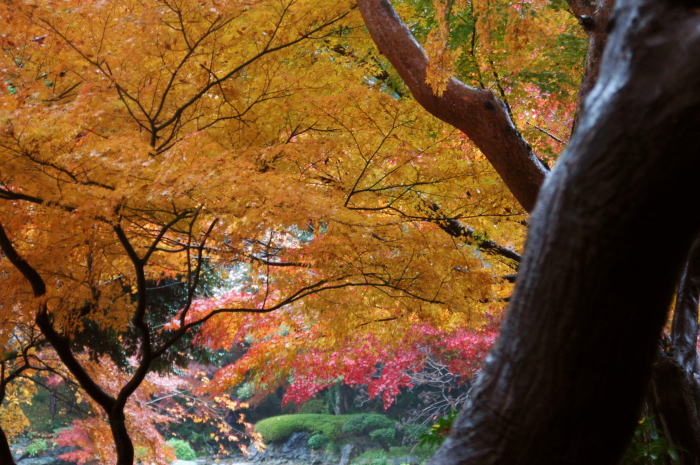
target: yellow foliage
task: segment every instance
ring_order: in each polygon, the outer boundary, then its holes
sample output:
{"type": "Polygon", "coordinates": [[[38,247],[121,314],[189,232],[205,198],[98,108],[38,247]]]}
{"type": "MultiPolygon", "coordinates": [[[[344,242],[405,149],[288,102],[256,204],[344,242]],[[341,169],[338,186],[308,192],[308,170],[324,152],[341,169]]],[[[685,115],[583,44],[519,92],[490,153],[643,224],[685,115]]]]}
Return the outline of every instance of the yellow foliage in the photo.
{"type": "MultiPolygon", "coordinates": [[[[221,298],[216,306],[194,305],[185,324],[224,308],[251,311],[218,315],[205,323],[210,344],[224,347],[239,342],[242,334],[259,339],[284,326],[291,330],[265,352],[250,358],[249,370],[273,361],[279,372],[259,371],[257,382],[271,386],[280,382],[295,356],[309,347],[298,335],[310,329],[323,336],[314,342],[321,348],[343,347],[351,334],[363,331],[390,345],[396,334],[422,322],[442,328],[480,327],[510,289],[499,277],[512,271],[507,264],[484,256],[472,244],[446,234],[439,222],[455,218],[516,250],[523,244],[523,214],[487,162],[461,134],[431,117],[411,98],[398,98],[369,78],[382,68],[352,1],[211,0],[88,2],[36,1],[1,5],[0,90],[0,220],[20,254],[40,273],[47,285],[46,305],[59,332],[70,335],[90,323],[123,335],[133,320],[139,297],[148,300],[143,281],[188,280],[201,262],[230,275],[236,265],[246,266],[247,297],[221,298]],[[391,326],[370,324],[376,320],[392,320],[391,326]],[[272,316],[258,314],[275,308],[272,316]],[[135,270],[142,263],[143,277],[135,270]]],[[[437,94],[443,93],[460,53],[448,47],[447,2],[436,1],[438,25],[428,36],[426,48],[431,61],[426,80],[437,94]]],[[[11,308],[31,319],[38,306],[25,281],[6,260],[0,260],[0,274],[7,292],[0,296],[0,312],[11,308]]],[[[127,379],[105,360],[99,365],[81,360],[97,376],[104,389],[114,395],[127,379]]],[[[230,373],[226,387],[244,380],[245,372],[230,373]]],[[[160,336],[180,326],[178,321],[153,331],[160,336]]],[[[489,1],[474,2],[475,11],[485,14],[489,1]]],[[[95,430],[94,442],[108,441],[106,431],[95,430]]],[[[156,449],[155,434],[138,440],[156,449]]],[[[144,413],[129,403],[133,418],[144,413]]],[[[147,384],[138,395],[151,393],[147,384]]]]}
{"type": "Polygon", "coordinates": [[[35,385],[26,379],[19,379],[8,385],[4,400],[0,408],[0,426],[10,440],[26,431],[30,425],[28,419],[21,408],[22,404],[29,405],[35,390],[35,385]]]}

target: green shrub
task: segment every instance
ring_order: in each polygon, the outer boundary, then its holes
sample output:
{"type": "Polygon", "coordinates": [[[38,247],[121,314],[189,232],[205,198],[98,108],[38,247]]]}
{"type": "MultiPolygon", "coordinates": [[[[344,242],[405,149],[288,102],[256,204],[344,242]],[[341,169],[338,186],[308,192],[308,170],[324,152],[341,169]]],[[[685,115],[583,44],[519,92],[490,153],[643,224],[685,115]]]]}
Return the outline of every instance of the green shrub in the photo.
{"type": "Polygon", "coordinates": [[[305,414],[290,414],[286,415],[281,415],[264,419],[258,422],[255,427],[256,431],[261,434],[265,442],[279,442],[284,440],[290,436],[293,432],[308,432],[312,434],[318,433],[323,434],[330,440],[335,440],[339,438],[343,424],[356,415],[305,414]]]}
{"type": "Polygon", "coordinates": [[[374,430],[369,433],[370,438],[375,441],[382,443],[390,443],[394,440],[396,436],[396,432],[395,428],[391,427],[392,428],[383,428],[374,430]]]}
{"type": "Polygon", "coordinates": [[[26,452],[29,456],[34,457],[44,453],[49,449],[48,443],[42,439],[38,439],[31,442],[27,447],[26,452]]]}
{"type": "Polygon", "coordinates": [[[420,437],[420,446],[434,447],[442,444],[447,436],[458,413],[458,410],[452,410],[448,415],[438,418],[435,424],[432,425],[429,431],[420,437]]]}
{"type": "Polygon", "coordinates": [[[359,435],[362,434],[363,426],[363,420],[364,414],[360,414],[350,419],[343,425],[342,429],[343,433],[359,435]]]}
{"type": "Polygon", "coordinates": [[[359,435],[366,434],[374,430],[385,428],[390,428],[394,426],[394,422],[385,416],[380,414],[358,414],[347,421],[343,426],[343,432],[347,434],[359,435]]]}
{"type": "Polygon", "coordinates": [[[374,430],[388,428],[394,428],[395,422],[383,415],[377,414],[369,414],[365,416],[364,425],[364,432],[366,433],[370,432],[374,430]]]}
{"type": "Polygon", "coordinates": [[[327,445],[329,441],[327,436],[321,433],[316,433],[309,437],[308,444],[311,449],[320,449],[327,445]]]}
{"type": "Polygon", "coordinates": [[[188,442],[180,439],[172,438],[167,441],[170,446],[174,448],[177,459],[182,460],[194,460],[197,458],[196,454],[188,442]]]}
{"type": "Polygon", "coordinates": [[[281,442],[288,438],[294,432],[307,432],[313,434],[324,434],[329,441],[336,442],[343,434],[355,436],[367,435],[372,431],[385,428],[393,428],[395,436],[395,425],[392,420],[381,414],[356,414],[340,415],[304,413],[274,416],[258,421],[254,429],[261,434],[265,442],[281,442]]]}
{"type": "Polygon", "coordinates": [[[388,428],[382,428],[374,430],[369,433],[370,438],[377,443],[384,449],[388,451],[391,444],[394,440],[396,436],[396,431],[394,427],[388,428]]]}

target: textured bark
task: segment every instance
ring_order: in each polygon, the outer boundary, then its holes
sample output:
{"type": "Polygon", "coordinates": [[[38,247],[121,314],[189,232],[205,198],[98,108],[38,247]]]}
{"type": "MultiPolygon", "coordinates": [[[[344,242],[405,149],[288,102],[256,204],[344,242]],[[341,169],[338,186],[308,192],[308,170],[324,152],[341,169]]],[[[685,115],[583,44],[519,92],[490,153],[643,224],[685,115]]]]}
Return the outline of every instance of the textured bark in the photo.
{"type": "Polygon", "coordinates": [[[678,290],[672,325],[671,341],[674,355],[677,362],[689,375],[697,376],[698,370],[697,340],[698,336],[698,307],[700,295],[700,236],[694,244],[688,259],[678,290]]]}
{"type": "Polygon", "coordinates": [[[477,237],[476,231],[472,228],[455,219],[447,219],[443,221],[437,221],[439,227],[452,236],[455,237],[468,238],[480,250],[485,253],[499,258],[505,261],[508,265],[517,270],[520,262],[522,259],[521,255],[509,248],[488,239],[477,237]]]}
{"type": "Polygon", "coordinates": [[[684,200],[694,198],[694,179],[700,167],[697,145],[697,128],[700,124],[700,20],[694,12],[695,3],[664,0],[619,0],[614,27],[609,36],[597,84],[585,100],[580,122],[568,149],[544,185],[533,216],[520,276],[498,341],[487,361],[471,402],[458,420],[451,435],[430,463],[436,464],[616,464],[634,429],[649,378],[667,308],[688,253],[700,225],[698,215],[689,215],[684,200]],[[660,225],[673,225],[674,240],[655,248],[641,232],[660,225]]]}
{"type": "Polygon", "coordinates": [[[457,79],[451,78],[443,95],[437,96],[425,82],[428,60],[424,51],[397,15],[389,0],[358,0],[358,6],[373,39],[382,53],[387,57],[409,88],[415,99],[430,113],[464,132],[485,155],[524,209],[530,211],[534,206],[538,190],[546,174],[546,169],[536,157],[511,120],[505,104],[489,90],[469,87],[457,79]]]}
{"type": "Polygon", "coordinates": [[[573,12],[577,17],[582,26],[587,33],[589,38],[587,53],[585,61],[583,77],[579,94],[582,102],[592,89],[598,78],[602,56],[612,24],[611,23],[611,17],[615,2],[614,0],[569,0],[569,4],[573,12]]]}
{"type": "Polygon", "coordinates": [[[700,465],[700,390],[697,348],[698,326],[698,305],[700,294],[700,238],[696,238],[690,253],[678,288],[673,317],[670,348],[660,350],[653,367],[652,390],[653,409],[663,427],[666,437],[679,452],[681,465],[700,465]]]}
{"type": "Polygon", "coordinates": [[[666,437],[679,454],[680,462],[676,465],[700,465],[700,388],[694,376],[686,371],[673,357],[661,351],[654,364],[651,388],[651,400],[654,412],[662,427],[666,437]]]}

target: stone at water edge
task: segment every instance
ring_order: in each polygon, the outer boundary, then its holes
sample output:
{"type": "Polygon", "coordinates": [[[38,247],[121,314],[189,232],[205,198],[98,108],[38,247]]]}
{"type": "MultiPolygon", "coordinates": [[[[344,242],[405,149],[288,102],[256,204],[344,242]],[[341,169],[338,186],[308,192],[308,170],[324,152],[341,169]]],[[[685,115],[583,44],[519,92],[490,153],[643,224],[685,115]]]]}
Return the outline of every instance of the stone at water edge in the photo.
{"type": "Polygon", "coordinates": [[[338,465],[348,465],[351,459],[358,454],[353,454],[356,448],[353,444],[345,444],[341,449],[340,455],[340,459],[338,465]]]}

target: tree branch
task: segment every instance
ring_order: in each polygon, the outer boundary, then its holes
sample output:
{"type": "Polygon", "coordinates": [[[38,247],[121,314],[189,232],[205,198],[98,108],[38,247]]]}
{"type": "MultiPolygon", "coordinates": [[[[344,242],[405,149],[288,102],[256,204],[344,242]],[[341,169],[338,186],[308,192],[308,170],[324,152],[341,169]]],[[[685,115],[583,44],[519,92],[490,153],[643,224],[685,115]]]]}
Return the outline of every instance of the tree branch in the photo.
{"type": "Polygon", "coordinates": [[[514,125],[503,102],[489,90],[473,88],[454,78],[450,79],[443,95],[437,97],[425,81],[428,59],[424,51],[398,16],[389,0],[357,0],[360,10],[371,35],[381,52],[386,56],[409,87],[415,99],[430,113],[464,132],[484,154],[525,210],[531,211],[534,206],[538,191],[546,175],[546,171],[514,125]]]}

